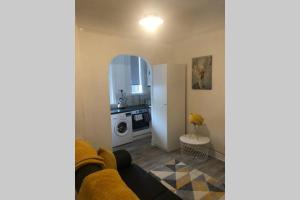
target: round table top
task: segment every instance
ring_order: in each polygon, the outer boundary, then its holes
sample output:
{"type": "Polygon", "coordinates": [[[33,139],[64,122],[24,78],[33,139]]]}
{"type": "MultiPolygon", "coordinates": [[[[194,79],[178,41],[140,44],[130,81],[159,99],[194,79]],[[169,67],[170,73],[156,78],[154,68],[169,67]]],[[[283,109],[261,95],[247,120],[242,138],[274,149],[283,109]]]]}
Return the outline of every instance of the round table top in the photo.
{"type": "Polygon", "coordinates": [[[198,137],[194,135],[188,134],[180,136],[180,141],[187,144],[196,145],[201,145],[208,144],[210,141],[209,137],[199,136],[198,137]]]}

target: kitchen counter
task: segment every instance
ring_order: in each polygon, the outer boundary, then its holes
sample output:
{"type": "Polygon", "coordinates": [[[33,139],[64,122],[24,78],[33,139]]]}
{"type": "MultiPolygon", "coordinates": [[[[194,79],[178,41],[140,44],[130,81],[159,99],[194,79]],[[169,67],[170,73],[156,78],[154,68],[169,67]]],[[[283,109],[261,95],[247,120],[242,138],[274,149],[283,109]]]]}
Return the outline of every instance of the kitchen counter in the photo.
{"type": "Polygon", "coordinates": [[[138,105],[136,106],[129,106],[125,108],[120,109],[116,108],[111,108],[111,114],[117,114],[126,112],[130,112],[136,110],[144,109],[148,109],[152,106],[144,105],[138,105]]]}

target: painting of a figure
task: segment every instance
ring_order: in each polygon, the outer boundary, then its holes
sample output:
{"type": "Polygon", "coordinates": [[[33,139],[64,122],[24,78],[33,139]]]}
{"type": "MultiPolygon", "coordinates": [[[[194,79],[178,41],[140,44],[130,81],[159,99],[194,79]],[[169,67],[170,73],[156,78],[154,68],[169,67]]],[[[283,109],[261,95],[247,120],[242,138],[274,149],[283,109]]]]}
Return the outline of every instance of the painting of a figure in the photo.
{"type": "Polygon", "coordinates": [[[192,60],[192,89],[209,90],[213,89],[212,88],[212,56],[202,56],[204,57],[200,57],[194,58],[192,60]]]}

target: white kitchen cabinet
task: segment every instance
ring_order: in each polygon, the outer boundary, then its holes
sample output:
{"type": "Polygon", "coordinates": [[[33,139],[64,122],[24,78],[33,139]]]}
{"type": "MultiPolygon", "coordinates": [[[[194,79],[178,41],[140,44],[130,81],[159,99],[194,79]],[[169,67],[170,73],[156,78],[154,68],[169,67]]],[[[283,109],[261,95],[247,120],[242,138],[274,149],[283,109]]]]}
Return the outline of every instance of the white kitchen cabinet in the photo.
{"type": "Polygon", "coordinates": [[[186,88],[185,86],[186,82],[186,65],[170,64],[161,64],[153,66],[152,73],[152,144],[166,150],[167,151],[171,151],[179,148],[179,137],[185,133],[185,118],[186,114],[185,110],[186,88]]]}

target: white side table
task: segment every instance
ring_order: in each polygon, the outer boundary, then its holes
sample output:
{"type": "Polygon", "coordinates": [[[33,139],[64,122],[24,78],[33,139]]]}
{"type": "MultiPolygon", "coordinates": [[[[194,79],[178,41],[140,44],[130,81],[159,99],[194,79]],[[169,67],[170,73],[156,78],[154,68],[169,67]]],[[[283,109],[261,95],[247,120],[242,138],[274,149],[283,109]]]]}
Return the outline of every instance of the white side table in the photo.
{"type": "Polygon", "coordinates": [[[210,141],[209,137],[204,137],[200,136],[198,137],[194,135],[190,134],[186,134],[188,135],[182,135],[180,138],[181,153],[194,156],[194,158],[198,158],[199,160],[206,161],[208,157],[208,152],[209,150],[207,146],[210,142],[210,141]]]}

